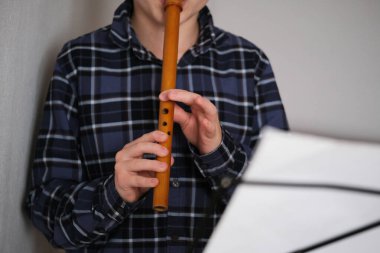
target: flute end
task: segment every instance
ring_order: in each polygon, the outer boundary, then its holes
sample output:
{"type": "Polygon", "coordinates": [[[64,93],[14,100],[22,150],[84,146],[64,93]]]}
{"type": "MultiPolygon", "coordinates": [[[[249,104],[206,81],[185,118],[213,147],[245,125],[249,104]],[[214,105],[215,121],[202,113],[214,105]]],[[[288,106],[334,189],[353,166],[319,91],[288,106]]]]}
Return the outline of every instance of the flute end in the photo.
{"type": "Polygon", "coordinates": [[[154,206],[153,209],[154,211],[159,212],[166,212],[167,211],[167,207],[165,206],[154,206]]]}

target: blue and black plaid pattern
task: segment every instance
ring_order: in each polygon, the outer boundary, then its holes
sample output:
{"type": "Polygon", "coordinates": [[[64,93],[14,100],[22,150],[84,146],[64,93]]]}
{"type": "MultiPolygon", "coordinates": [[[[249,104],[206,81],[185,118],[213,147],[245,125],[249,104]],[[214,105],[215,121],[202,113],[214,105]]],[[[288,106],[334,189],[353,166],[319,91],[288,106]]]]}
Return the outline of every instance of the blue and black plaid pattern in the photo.
{"type": "Polygon", "coordinates": [[[33,170],[33,186],[28,201],[32,221],[55,246],[64,248],[69,252],[184,252],[198,236],[195,252],[201,252],[219,219],[233,191],[233,187],[222,189],[219,184],[222,178],[238,179],[242,174],[251,156],[251,152],[260,135],[260,129],[266,125],[287,129],[287,123],[283,107],[269,61],[262,51],[249,42],[213,26],[212,18],[206,6],[200,13],[199,20],[201,31],[197,44],[186,53],[178,64],[177,87],[201,94],[211,100],[218,109],[223,131],[223,141],[219,148],[210,154],[201,156],[186,140],[177,124],[174,129],[173,152],[175,163],[171,171],[171,186],[169,200],[169,212],[156,214],[152,210],[152,191],[135,203],[125,203],[119,196],[115,188],[113,175],[115,155],[125,144],[157,128],[158,110],[162,62],[140,44],[129,22],[133,7],[130,1],[126,1],[116,10],[113,24],[66,43],[58,57],[44,109],[44,116],[38,138],[33,170]],[[212,192],[218,192],[220,202],[213,206],[209,216],[204,215],[212,202],[212,192]]]}

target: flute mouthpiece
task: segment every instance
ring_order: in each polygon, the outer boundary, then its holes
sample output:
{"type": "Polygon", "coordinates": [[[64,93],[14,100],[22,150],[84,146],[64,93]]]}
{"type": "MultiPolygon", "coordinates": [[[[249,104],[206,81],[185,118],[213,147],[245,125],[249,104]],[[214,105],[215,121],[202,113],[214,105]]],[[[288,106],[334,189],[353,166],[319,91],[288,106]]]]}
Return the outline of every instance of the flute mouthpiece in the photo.
{"type": "Polygon", "coordinates": [[[174,5],[178,6],[182,11],[182,1],[184,0],[166,0],[165,3],[165,8],[169,6],[170,5],[174,5]]]}

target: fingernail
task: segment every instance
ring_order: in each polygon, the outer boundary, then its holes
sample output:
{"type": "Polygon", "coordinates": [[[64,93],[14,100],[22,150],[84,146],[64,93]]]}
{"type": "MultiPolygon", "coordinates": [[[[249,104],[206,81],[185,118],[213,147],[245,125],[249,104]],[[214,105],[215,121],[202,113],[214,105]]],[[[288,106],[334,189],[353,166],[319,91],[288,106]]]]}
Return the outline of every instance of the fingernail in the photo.
{"type": "Polygon", "coordinates": [[[167,164],[162,162],[160,164],[160,168],[164,168],[162,169],[167,168],[167,164]]]}
{"type": "Polygon", "coordinates": [[[154,178],[153,178],[150,180],[152,184],[156,185],[158,183],[158,179],[154,178]]]}

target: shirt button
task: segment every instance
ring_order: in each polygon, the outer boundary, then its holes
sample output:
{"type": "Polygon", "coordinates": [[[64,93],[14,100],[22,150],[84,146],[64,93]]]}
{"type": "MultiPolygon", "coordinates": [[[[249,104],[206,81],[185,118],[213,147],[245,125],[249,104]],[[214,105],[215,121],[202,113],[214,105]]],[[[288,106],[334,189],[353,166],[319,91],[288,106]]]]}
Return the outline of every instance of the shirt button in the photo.
{"type": "Polygon", "coordinates": [[[172,186],[176,188],[178,188],[180,185],[179,180],[176,178],[175,177],[172,181],[172,186]]]}
{"type": "Polygon", "coordinates": [[[233,181],[232,178],[225,176],[227,177],[223,177],[221,180],[220,185],[223,189],[227,189],[228,188],[232,185],[233,181]]]}

